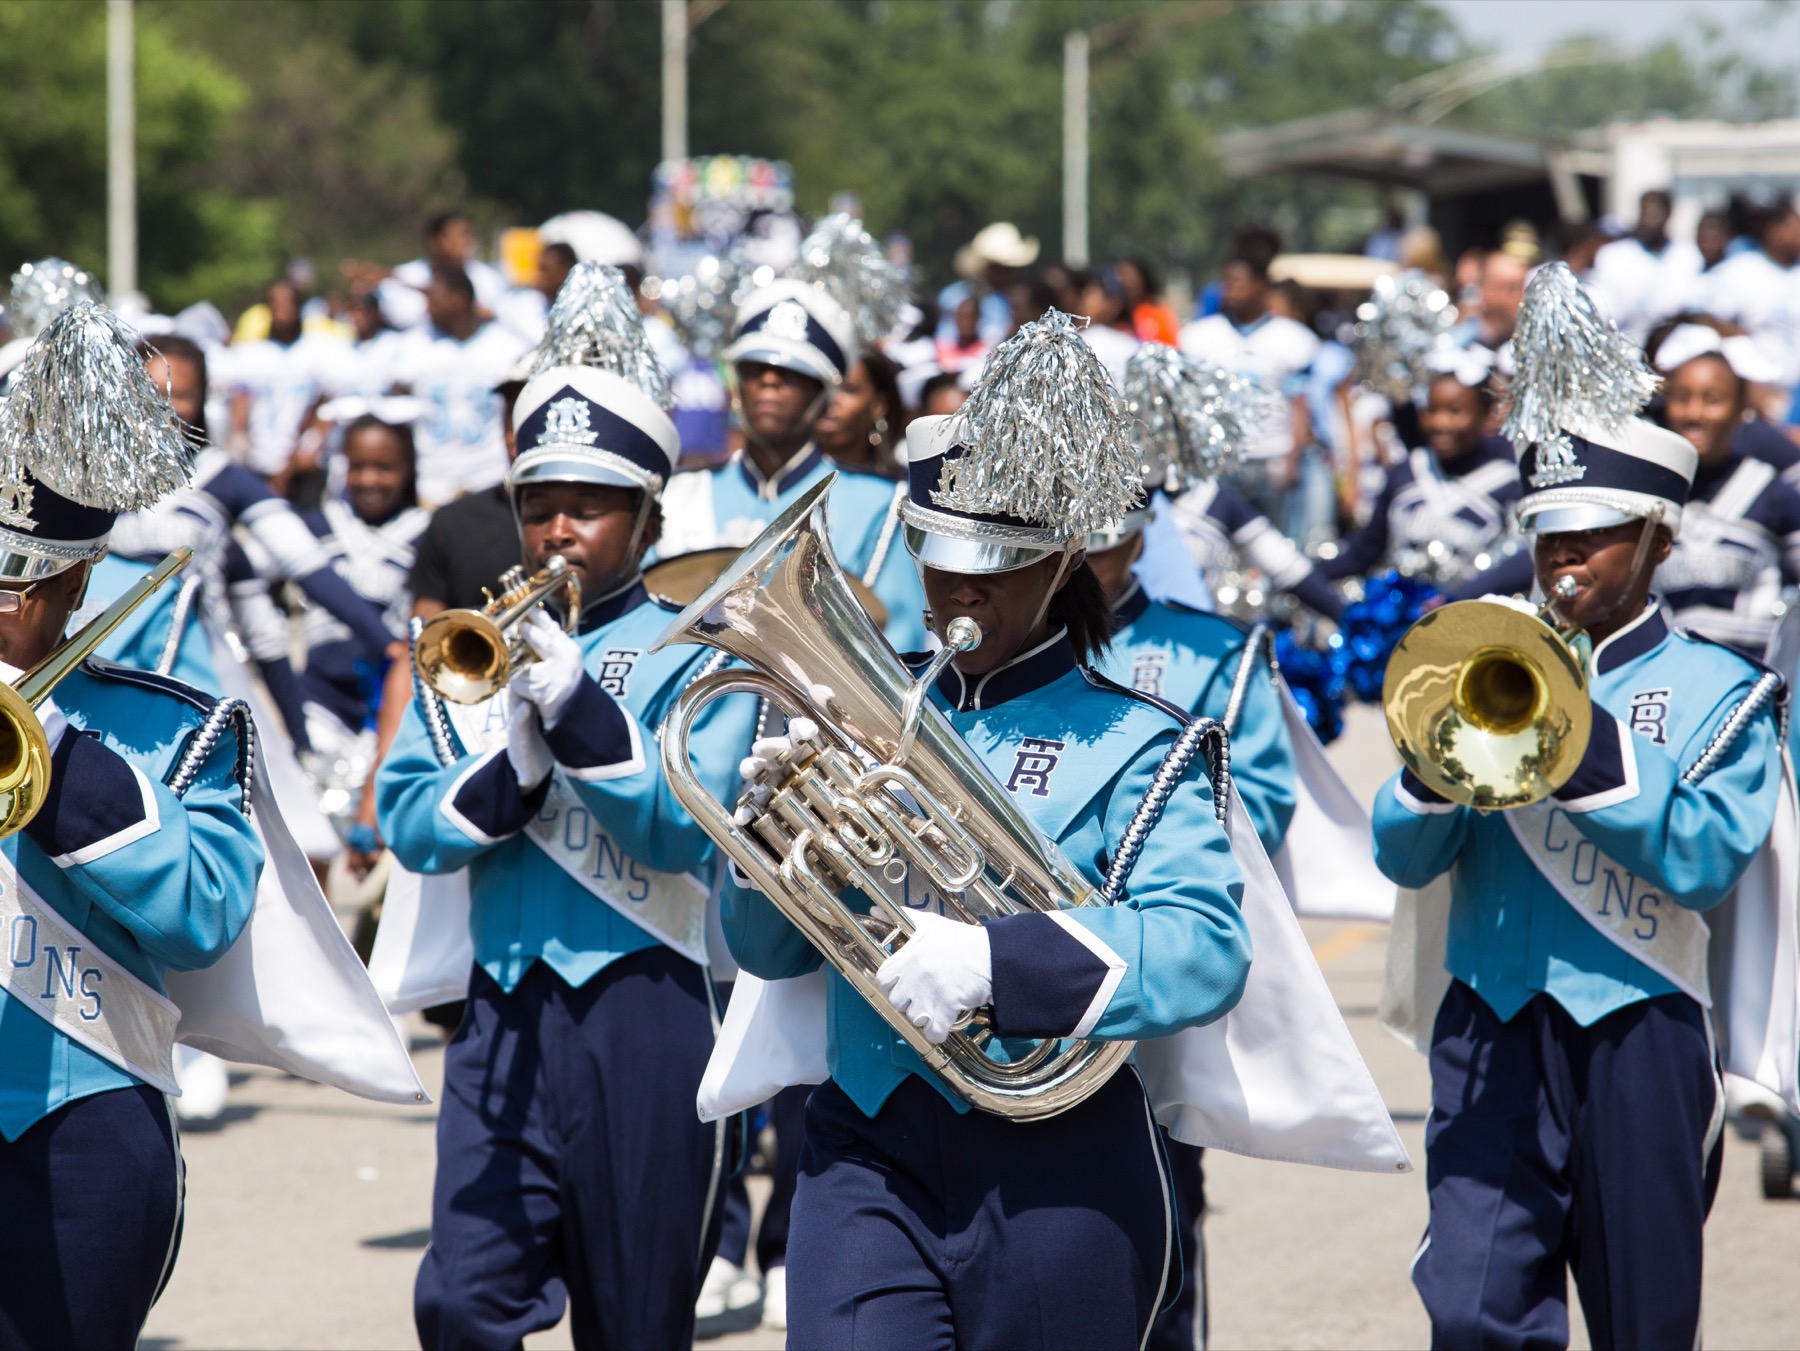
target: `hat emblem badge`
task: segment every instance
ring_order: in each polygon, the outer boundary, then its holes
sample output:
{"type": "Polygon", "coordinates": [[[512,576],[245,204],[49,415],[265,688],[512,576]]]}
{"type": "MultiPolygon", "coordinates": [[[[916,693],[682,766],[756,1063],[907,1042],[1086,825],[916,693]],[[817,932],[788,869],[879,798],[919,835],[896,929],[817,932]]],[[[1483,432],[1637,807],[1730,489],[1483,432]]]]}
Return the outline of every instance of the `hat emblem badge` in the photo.
{"type": "Polygon", "coordinates": [[[1541,490],[1583,480],[1588,467],[1576,459],[1570,446],[1565,442],[1548,442],[1537,445],[1536,466],[1528,479],[1534,488],[1541,490]]]}
{"type": "Polygon", "coordinates": [[[807,341],[808,315],[804,307],[794,300],[784,300],[775,306],[769,313],[765,328],[773,336],[796,341],[807,341]]]}
{"type": "Polygon", "coordinates": [[[549,443],[592,445],[598,438],[598,433],[592,428],[589,406],[585,400],[572,396],[566,396],[550,404],[547,410],[544,428],[544,440],[549,443]]]}
{"type": "Polygon", "coordinates": [[[0,480],[0,524],[34,530],[36,522],[31,513],[34,489],[31,483],[15,479],[0,480]]]}

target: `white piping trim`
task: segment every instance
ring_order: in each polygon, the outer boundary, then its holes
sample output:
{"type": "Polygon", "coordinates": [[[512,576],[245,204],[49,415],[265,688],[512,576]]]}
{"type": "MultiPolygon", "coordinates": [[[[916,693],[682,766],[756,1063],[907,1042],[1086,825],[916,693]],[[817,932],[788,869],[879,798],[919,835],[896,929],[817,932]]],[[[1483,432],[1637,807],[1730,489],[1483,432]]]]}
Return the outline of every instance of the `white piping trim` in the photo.
{"type": "Polygon", "coordinates": [[[1441,815],[1456,811],[1459,805],[1452,801],[1437,803],[1421,800],[1408,791],[1400,778],[1396,777],[1393,782],[1393,790],[1394,796],[1399,805],[1415,815],[1441,815]]]}
{"type": "Polygon", "coordinates": [[[500,842],[500,837],[491,836],[477,827],[454,806],[454,801],[463,784],[497,756],[504,753],[505,747],[498,747],[477,757],[464,768],[447,787],[440,801],[440,811],[459,831],[475,843],[485,846],[492,846],[500,842]]]}
{"type": "Polygon", "coordinates": [[[113,834],[80,848],[52,858],[52,862],[59,868],[66,869],[73,866],[89,864],[107,856],[126,846],[155,833],[160,829],[160,815],[154,791],[149,780],[137,767],[126,762],[137,783],[144,816],[137,821],[113,834]]]}
{"type": "Polygon", "coordinates": [[[1048,912],[1048,918],[1076,939],[1087,950],[1107,965],[1107,971],[1080,1020],[1067,1035],[1074,1039],[1085,1038],[1091,1034],[1124,978],[1129,963],[1098,936],[1081,925],[1067,912],[1054,911],[1048,912]]]}
{"type": "Polygon", "coordinates": [[[1615,720],[1619,738],[1625,782],[1621,785],[1582,798],[1555,802],[1567,814],[1583,814],[1633,800],[1639,793],[1639,779],[1632,736],[1624,723],[1615,720]]]}
{"type": "Polygon", "coordinates": [[[1161,1281],[1151,1301],[1150,1315],[1140,1338],[1139,1351],[1145,1351],[1160,1312],[1175,1250],[1175,1212],[1171,1193],[1173,1161],[1168,1159],[1158,1135],[1159,1129],[1149,1097],[1137,1068],[1133,1065],[1132,1074],[1138,1078],[1149,1134],[1150,1151],[1158,1174],[1164,1213],[1165,1250],[1161,1281]]]}
{"type": "MultiPolygon", "coordinates": [[[[1066,638],[1067,629],[1059,627],[1043,642],[1026,652],[1022,653],[980,677],[976,682],[970,697],[970,712],[983,710],[982,696],[986,683],[994,677],[1046,651],[1066,638]]],[[[966,691],[966,678],[958,671],[959,679],[963,679],[966,691]]]]}
{"type": "Polygon", "coordinates": [[[1632,633],[1661,611],[1661,606],[1658,598],[1652,597],[1641,614],[1636,618],[1593,648],[1590,659],[1590,670],[1597,673],[1602,655],[1622,638],[1632,633]]]}

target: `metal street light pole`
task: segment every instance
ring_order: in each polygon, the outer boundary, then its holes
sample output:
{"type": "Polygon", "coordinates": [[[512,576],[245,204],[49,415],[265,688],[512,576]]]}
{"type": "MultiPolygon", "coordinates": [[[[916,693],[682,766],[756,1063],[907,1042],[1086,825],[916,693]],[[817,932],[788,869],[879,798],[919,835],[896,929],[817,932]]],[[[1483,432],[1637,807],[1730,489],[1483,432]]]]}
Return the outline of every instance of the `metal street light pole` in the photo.
{"type": "Polygon", "coordinates": [[[135,102],[133,72],[134,45],[132,0],[107,0],[107,127],[108,283],[115,304],[138,290],[137,265],[138,260],[135,146],[135,102]]]}
{"type": "Polygon", "coordinates": [[[1088,177],[1089,62],[1090,38],[1086,30],[1073,30],[1066,34],[1064,56],[1063,165],[1063,261],[1073,267],[1085,267],[1089,261],[1088,177]]]}
{"type": "Polygon", "coordinates": [[[662,0],[662,158],[664,162],[686,159],[688,152],[687,115],[687,47],[689,24],[687,0],[662,0]]]}

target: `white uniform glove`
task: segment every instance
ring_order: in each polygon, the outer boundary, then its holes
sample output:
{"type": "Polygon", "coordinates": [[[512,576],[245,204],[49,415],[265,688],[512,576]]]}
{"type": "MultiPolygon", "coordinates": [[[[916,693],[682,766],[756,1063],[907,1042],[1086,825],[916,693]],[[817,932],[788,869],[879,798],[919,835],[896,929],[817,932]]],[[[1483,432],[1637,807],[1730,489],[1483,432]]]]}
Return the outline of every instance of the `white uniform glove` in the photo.
{"type": "Polygon", "coordinates": [[[554,728],[582,683],[584,673],[582,652],[575,640],[547,615],[539,609],[522,621],[522,632],[528,645],[540,660],[522,666],[509,682],[508,687],[514,698],[536,706],[546,728],[554,728]]]}
{"type": "Polygon", "coordinates": [[[817,725],[809,719],[795,718],[788,725],[786,735],[761,738],[753,743],[750,755],[740,762],[740,775],[747,784],[764,786],[767,791],[778,788],[789,775],[792,762],[822,749],[817,725]]]}
{"type": "Polygon", "coordinates": [[[522,789],[528,793],[540,785],[554,769],[554,756],[544,738],[538,709],[528,703],[516,704],[508,727],[507,756],[522,789]]]}
{"type": "Polygon", "coordinates": [[[910,913],[917,928],[900,950],[880,965],[875,978],[891,1003],[935,1046],[946,1040],[954,1024],[967,1013],[992,1001],[991,947],[985,928],[922,910],[910,913]]]}

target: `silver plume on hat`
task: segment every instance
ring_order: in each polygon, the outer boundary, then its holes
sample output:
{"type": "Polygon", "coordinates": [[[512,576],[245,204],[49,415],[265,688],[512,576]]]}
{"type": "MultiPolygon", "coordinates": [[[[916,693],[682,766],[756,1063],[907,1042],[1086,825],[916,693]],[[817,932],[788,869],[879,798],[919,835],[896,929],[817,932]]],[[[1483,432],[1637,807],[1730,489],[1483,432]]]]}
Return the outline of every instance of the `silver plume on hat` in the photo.
{"type": "Polygon", "coordinates": [[[1427,364],[1433,352],[1452,343],[1450,332],[1459,317],[1448,293],[1421,270],[1413,269],[1375,279],[1370,299],[1358,306],[1350,347],[1355,360],[1354,375],[1359,382],[1395,402],[1410,401],[1429,373],[1427,364]]]}
{"type": "Polygon", "coordinates": [[[1242,457],[1248,442],[1284,412],[1281,396],[1225,369],[1201,364],[1163,343],[1145,343],[1126,361],[1121,391],[1137,430],[1137,442],[1148,482],[1174,490],[1232,469],[1242,457]]]}
{"type": "Polygon", "coordinates": [[[99,290],[90,274],[70,263],[54,256],[23,264],[12,276],[6,312],[15,337],[32,338],[42,333],[57,316],[78,300],[99,303],[99,290]]]}
{"type": "Polygon", "coordinates": [[[629,380],[666,412],[674,403],[668,375],[650,345],[632,289],[618,267],[585,261],[571,269],[550,311],[545,335],[534,353],[530,371],[532,378],[554,367],[583,367],[608,371],[629,380]]]}
{"type": "Polygon", "coordinates": [[[1520,451],[1537,446],[1538,477],[1550,484],[1574,463],[1567,428],[1589,421],[1617,433],[1642,410],[1660,382],[1639,348],[1601,315],[1566,263],[1556,262],[1540,267],[1525,290],[1512,341],[1515,372],[1511,407],[1502,430],[1520,451]]]}
{"type": "Polygon", "coordinates": [[[1131,417],[1100,362],[1066,313],[1052,309],[996,346],[969,398],[956,415],[954,434],[966,453],[946,461],[933,503],[952,511],[1009,515],[1074,536],[1106,528],[1129,512],[1142,490],[1140,458],[1133,443],[1131,417]]]}
{"type": "Polygon", "coordinates": [[[87,506],[117,511],[144,509],[189,482],[193,454],[164,392],[151,379],[132,332],[106,308],[79,298],[51,322],[14,375],[9,395],[0,405],[0,479],[18,481],[29,475],[62,496],[87,506]]]}
{"type": "Polygon", "coordinates": [[[859,345],[868,350],[894,330],[907,298],[905,281],[860,220],[846,213],[835,213],[822,218],[801,244],[797,262],[787,271],[790,277],[822,288],[850,317],[859,345]]]}

